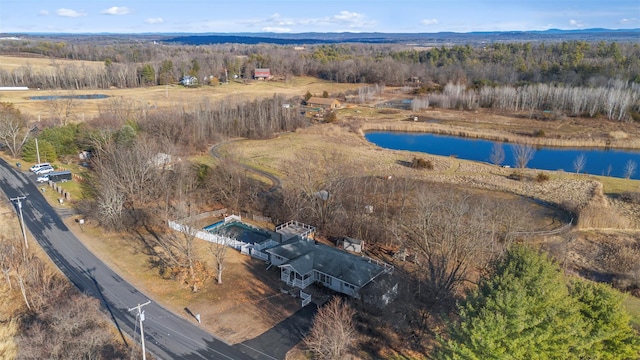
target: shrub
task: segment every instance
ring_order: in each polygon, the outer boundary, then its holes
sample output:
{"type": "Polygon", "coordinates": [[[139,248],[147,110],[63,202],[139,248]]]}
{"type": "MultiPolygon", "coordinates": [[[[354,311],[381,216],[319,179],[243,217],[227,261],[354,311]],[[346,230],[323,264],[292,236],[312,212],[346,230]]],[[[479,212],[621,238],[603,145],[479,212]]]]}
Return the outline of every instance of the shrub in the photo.
{"type": "Polygon", "coordinates": [[[541,130],[536,130],[533,134],[534,137],[545,137],[545,131],[540,129],[541,130]]]}
{"type": "Polygon", "coordinates": [[[337,115],[335,111],[331,111],[326,115],[325,120],[326,122],[331,123],[337,121],[337,115]]]}
{"type": "Polygon", "coordinates": [[[536,182],[541,183],[548,181],[550,178],[548,174],[541,172],[539,173],[538,173],[536,178],[536,182]]]}
{"type": "Polygon", "coordinates": [[[620,199],[625,202],[633,204],[640,204],[640,192],[625,192],[620,195],[620,199]]]}
{"type": "Polygon", "coordinates": [[[517,172],[514,172],[507,176],[508,179],[519,181],[522,180],[523,176],[521,173],[517,172]]]}
{"type": "Polygon", "coordinates": [[[413,157],[411,164],[411,167],[415,169],[425,169],[432,170],[433,168],[433,164],[430,160],[426,160],[422,158],[413,157]]]}

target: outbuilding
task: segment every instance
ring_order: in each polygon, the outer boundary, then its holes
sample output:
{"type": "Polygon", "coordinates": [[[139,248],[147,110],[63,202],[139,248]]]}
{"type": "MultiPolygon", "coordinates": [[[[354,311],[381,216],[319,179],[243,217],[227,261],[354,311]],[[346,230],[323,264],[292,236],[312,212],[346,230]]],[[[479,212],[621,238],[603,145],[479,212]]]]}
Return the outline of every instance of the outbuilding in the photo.
{"type": "Polygon", "coordinates": [[[326,109],[334,110],[340,107],[341,104],[338,100],[329,98],[314,97],[310,97],[306,102],[308,106],[315,107],[320,107],[326,109]]]}

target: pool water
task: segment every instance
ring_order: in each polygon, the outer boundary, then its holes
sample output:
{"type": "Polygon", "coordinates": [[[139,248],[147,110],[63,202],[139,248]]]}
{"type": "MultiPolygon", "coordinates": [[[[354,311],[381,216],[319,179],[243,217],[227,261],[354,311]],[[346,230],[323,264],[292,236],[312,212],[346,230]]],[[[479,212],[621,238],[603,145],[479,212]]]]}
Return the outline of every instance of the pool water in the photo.
{"type": "Polygon", "coordinates": [[[270,234],[237,221],[227,222],[229,223],[219,222],[206,227],[205,230],[214,233],[226,236],[248,244],[256,244],[261,243],[271,238],[270,234]]]}

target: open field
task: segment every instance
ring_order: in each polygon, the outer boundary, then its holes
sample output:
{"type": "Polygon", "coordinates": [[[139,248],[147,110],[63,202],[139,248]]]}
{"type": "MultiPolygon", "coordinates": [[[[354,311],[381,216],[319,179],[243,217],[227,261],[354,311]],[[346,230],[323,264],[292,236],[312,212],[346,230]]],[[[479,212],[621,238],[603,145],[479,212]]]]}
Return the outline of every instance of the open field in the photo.
{"type": "Polygon", "coordinates": [[[11,71],[24,67],[35,73],[47,73],[59,67],[71,66],[82,67],[90,67],[94,69],[104,68],[104,62],[94,61],[67,60],[63,59],[54,59],[35,55],[31,57],[15,56],[0,55],[0,70],[11,71]]]}
{"type": "Polygon", "coordinates": [[[73,100],[73,117],[78,122],[98,115],[101,108],[105,108],[112,99],[124,98],[136,101],[143,109],[149,110],[161,108],[189,109],[190,104],[194,105],[202,101],[213,101],[225,99],[231,101],[244,101],[273,96],[275,94],[287,97],[302,97],[308,91],[319,95],[326,90],[338,92],[356,88],[358,85],[348,84],[341,86],[310,78],[301,78],[290,83],[273,81],[267,82],[260,82],[256,81],[245,84],[234,82],[225,85],[213,86],[204,86],[196,88],[186,88],[180,85],[157,86],[129,89],[107,89],[63,91],[36,90],[0,92],[0,101],[14,103],[19,110],[33,119],[50,117],[47,101],[41,100],[30,100],[34,96],[69,95],[83,95],[104,94],[110,98],[100,99],[73,100]]]}
{"type": "MultiPolygon", "coordinates": [[[[245,83],[233,81],[228,84],[223,84],[216,86],[203,86],[195,88],[186,88],[182,85],[154,86],[142,88],[120,89],[119,88],[63,91],[58,91],[31,89],[26,91],[8,91],[0,92],[0,101],[14,103],[21,112],[34,119],[50,117],[47,101],[29,99],[34,96],[67,95],[84,95],[103,94],[110,97],[105,99],[73,100],[73,111],[72,116],[77,122],[96,116],[101,108],[105,108],[112,99],[124,98],[136,101],[139,107],[144,110],[148,110],[160,108],[172,108],[181,109],[201,101],[214,101],[223,99],[231,101],[244,101],[273,96],[275,94],[287,97],[303,97],[309,90],[312,94],[319,95],[327,90],[332,97],[342,92],[360,87],[358,84],[337,84],[308,77],[296,77],[279,81],[250,81],[245,83]]],[[[11,70],[24,66],[28,66],[35,72],[46,72],[58,66],[70,65],[81,66],[103,67],[105,63],[97,62],[62,60],[53,60],[46,58],[30,58],[6,56],[0,56],[0,69],[11,70]]]]}

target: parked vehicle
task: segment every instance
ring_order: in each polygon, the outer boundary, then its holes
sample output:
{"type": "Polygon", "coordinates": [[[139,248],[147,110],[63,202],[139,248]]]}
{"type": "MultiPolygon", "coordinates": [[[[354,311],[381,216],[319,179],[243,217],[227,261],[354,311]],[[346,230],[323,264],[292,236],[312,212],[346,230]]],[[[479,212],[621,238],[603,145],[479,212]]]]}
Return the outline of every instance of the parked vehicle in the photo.
{"type": "Polygon", "coordinates": [[[44,175],[37,177],[36,182],[41,183],[48,182],[49,180],[49,175],[47,174],[45,175],[44,175]]]}
{"type": "Polygon", "coordinates": [[[38,170],[44,167],[51,167],[50,163],[46,162],[44,163],[39,163],[32,166],[31,166],[29,170],[32,172],[36,172],[38,170]]]}
{"type": "Polygon", "coordinates": [[[51,166],[44,166],[33,172],[38,175],[42,175],[47,174],[54,171],[55,169],[51,166]]]}
{"type": "Polygon", "coordinates": [[[67,170],[62,170],[64,171],[58,171],[49,173],[48,176],[48,181],[58,182],[62,182],[71,181],[72,179],[72,174],[71,172],[67,170]]]}

